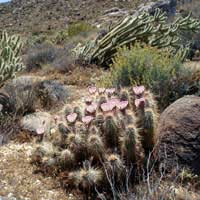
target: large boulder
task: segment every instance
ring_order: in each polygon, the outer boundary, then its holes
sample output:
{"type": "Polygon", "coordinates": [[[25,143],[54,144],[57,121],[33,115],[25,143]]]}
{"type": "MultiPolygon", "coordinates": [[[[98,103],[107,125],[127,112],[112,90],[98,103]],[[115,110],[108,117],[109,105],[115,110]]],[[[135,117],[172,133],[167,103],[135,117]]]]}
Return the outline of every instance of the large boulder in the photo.
{"type": "Polygon", "coordinates": [[[174,103],[167,108],[162,114],[160,118],[158,129],[159,135],[160,135],[158,148],[159,156],[161,159],[161,164],[166,163],[165,167],[170,170],[178,165],[179,165],[179,169],[183,167],[190,168],[194,173],[200,174],[200,166],[199,168],[200,160],[200,97],[194,96],[185,96],[174,103]]]}

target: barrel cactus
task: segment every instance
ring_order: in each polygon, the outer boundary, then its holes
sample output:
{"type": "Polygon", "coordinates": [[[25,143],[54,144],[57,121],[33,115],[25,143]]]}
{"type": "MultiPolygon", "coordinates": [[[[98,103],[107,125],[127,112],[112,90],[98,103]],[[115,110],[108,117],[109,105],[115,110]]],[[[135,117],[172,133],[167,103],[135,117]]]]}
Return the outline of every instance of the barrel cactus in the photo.
{"type": "Polygon", "coordinates": [[[20,39],[20,37],[13,35],[14,36],[9,36],[6,31],[2,31],[0,34],[0,86],[2,86],[5,81],[14,77],[15,77],[16,73],[22,70],[24,67],[21,60],[20,55],[19,56],[22,47],[22,43],[20,39]]]}
{"type": "Polygon", "coordinates": [[[90,192],[95,191],[96,187],[101,189],[110,187],[107,179],[111,176],[115,183],[120,183],[126,180],[126,170],[142,168],[145,162],[145,158],[153,149],[158,137],[156,133],[157,119],[158,115],[156,103],[151,93],[146,90],[144,86],[137,86],[133,88],[126,89],[104,88],[97,88],[93,86],[88,88],[88,97],[85,97],[85,102],[66,108],[64,112],[66,122],[57,127],[68,130],[67,132],[60,132],[63,138],[61,144],[55,143],[57,134],[48,141],[44,138],[42,143],[40,143],[33,153],[33,160],[42,170],[51,167],[53,172],[56,168],[58,175],[62,172],[68,173],[65,187],[77,187],[85,192],[90,192]],[[50,149],[55,150],[54,153],[48,149],[44,152],[48,143],[50,143],[50,149]],[[38,159],[34,159],[36,154],[38,159]]]}

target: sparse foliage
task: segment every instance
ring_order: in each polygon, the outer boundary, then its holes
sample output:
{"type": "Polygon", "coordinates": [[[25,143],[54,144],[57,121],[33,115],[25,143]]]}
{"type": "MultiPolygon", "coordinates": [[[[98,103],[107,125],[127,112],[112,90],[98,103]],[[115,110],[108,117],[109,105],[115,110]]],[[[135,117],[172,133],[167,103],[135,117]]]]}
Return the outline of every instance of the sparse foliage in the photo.
{"type": "Polygon", "coordinates": [[[115,86],[120,87],[133,85],[138,84],[143,84],[152,90],[156,96],[161,110],[177,99],[185,95],[198,93],[198,83],[200,78],[199,73],[199,69],[194,69],[184,66],[179,59],[175,57],[171,57],[169,53],[155,48],[140,44],[136,44],[129,49],[125,47],[120,49],[114,58],[113,63],[110,67],[110,71],[106,74],[102,74],[104,75],[100,78],[99,84],[103,86],[108,86],[110,87],[115,86]]]}

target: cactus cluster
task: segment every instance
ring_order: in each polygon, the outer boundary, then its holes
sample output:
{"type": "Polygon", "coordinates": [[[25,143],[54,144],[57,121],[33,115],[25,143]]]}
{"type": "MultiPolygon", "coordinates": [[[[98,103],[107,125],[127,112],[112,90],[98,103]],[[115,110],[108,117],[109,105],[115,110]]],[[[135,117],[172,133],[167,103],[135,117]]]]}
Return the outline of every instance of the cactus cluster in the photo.
{"type": "Polygon", "coordinates": [[[13,35],[14,36],[9,36],[6,31],[2,31],[0,34],[0,86],[7,80],[14,77],[17,72],[21,71],[24,67],[23,65],[20,57],[19,54],[22,47],[22,42],[20,41],[20,37],[13,35]]]}
{"type": "Polygon", "coordinates": [[[186,17],[178,17],[173,23],[168,23],[167,19],[167,15],[159,9],[157,9],[153,16],[147,12],[142,13],[136,16],[135,15],[127,17],[111,29],[104,37],[99,40],[90,41],[84,46],[78,45],[74,50],[77,59],[87,63],[106,64],[110,63],[117,49],[123,46],[129,46],[137,41],[145,43],[160,48],[165,48],[169,49],[172,53],[179,56],[183,59],[185,58],[189,49],[188,45],[181,45],[181,35],[184,31],[197,32],[200,30],[200,21],[193,19],[190,15],[186,17]]]}
{"type": "Polygon", "coordinates": [[[40,167],[44,167],[54,173],[63,172],[67,173],[65,187],[77,187],[84,191],[90,191],[99,185],[103,188],[108,186],[106,177],[111,177],[116,184],[125,180],[126,170],[134,167],[136,169],[143,166],[145,158],[155,145],[157,138],[156,132],[157,120],[157,108],[156,103],[150,91],[146,91],[144,86],[137,86],[130,89],[100,88],[93,86],[88,88],[88,97],[85,97],[83,105],[72,106],[65,108],[65,123],[59,123],[58,116],[55,117],[55,122],[58,123],[58,131],[55,130],[43,135],[43,140],[35,149],[33,155],[33,162],[38,163],[40,167]]]}

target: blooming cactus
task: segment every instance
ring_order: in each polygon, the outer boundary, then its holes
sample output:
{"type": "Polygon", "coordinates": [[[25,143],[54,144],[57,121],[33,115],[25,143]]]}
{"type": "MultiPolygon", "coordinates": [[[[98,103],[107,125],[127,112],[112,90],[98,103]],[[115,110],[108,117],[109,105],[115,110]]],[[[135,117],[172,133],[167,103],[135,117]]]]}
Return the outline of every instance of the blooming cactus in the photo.
{"type": "MultiPolygon", "coordinates": [[[[58,168],[58,171],[69,172],[67,183],[75,186],[84,187],[84,189],[90,189],[100,183],[106,177],[105,170],[108,174],[107,175],[114,178],[116,182],[121,181],[124,177],[124,173],[126,168],[130,169],[130,166],[138,166],[138,163],[143,163],[145,152],[152,150],[156,141],[156,105],[150,92],[145,91],[144,86],[137,86],[132,91],[126,90],[118,91],[114,88],[105,89],[103,88],[99,88],[93,87],[88,88],[89,96],[85,98],[85,104],[80,104],[74,107],[72,106],[65,112],[67,125],[66,126],[67,131],[61,135],[62,141],[60,145],[56,149],[58,150],[51,156],[57,161],[55,168],[58,168]],[[91,182],[91,178],[88,174],[92,175],[95,180],[99,174],[94,171],[94,167],[97,167],[102,172],[102,176],[97,181],[91,182]],[[84,170],[81,165],[82,163],[86,163],[84,170]],[[90,166],[91,163],[95,166],[90,166]],[[90,165],[88,161],[91,161],[90,165]]],[[[43,134],[43,130],[40,130],[39,134],[43,134]]],[[[45,159],[41,159],[45,166],[45,159]]],[[[57,141],[57,136],[55,136],[55,140],[57,141]]]]}
{"type": "Polygon", "coordinates": [[[116,105],[119,110],[123,110],[127,108],[129,103],[128,101],[122,101],[120,102],[116,105]]]}
{"type": "Polygon", "coordinates": [[[88,90],[90,94],[95,94],[97,92],[97,88],[94,86],[90,86],[92,87],[88,87],[88,90]]]}
{"type": "Polygon", "coordinates": [[[87,125],[91,123],[94,118],[95,117],[89,116],[85,116],[83,117],[82,118],[82,122],[86,124],[87,125]]]}
{"type": "Polygon", "coordinates": [[[137,87],[133,87],[133,91],[135,95],[142,95],[145,91],[145,87],[143,86],[135,86],[137,87]]]}
{"type": "Polygon", "coordinates": [[[136,99],[135,102],[135,106],[138,108],[144,108],[145,104],[145,98],[143,97],[139,99],[136,99]]]}
{"type": "Polygon", "coordinates": [[[103,94],[104,93],[106,89],[104,88],[99,88],[98,90],[99,94],[103,94]]]}
{"type": "Polygon", "coordinates": [[[77,113],[71,113],[73,114],[69,114],[67,117],[67,121],[70,123],[74,123],[76,120],[78,116],[77,113]]]}

